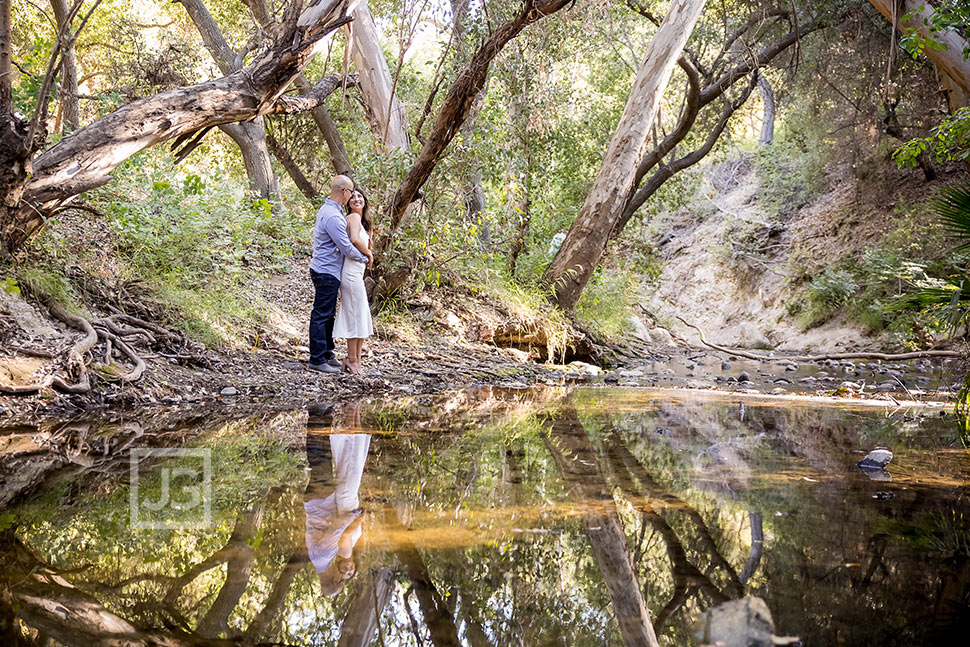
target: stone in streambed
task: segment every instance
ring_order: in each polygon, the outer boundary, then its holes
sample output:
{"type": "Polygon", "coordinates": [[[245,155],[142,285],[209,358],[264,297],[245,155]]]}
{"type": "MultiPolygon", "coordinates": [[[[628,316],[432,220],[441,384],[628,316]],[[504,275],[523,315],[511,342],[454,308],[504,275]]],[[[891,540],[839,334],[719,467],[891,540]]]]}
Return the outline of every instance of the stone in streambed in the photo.
{"type": "Polygon", "coordinates": [[[723,603],[707,611],[701,616],[700,625],[695,635],[702,644],[723,647],[774,647],[780,645],[790,645],[798,642],[797,638],[774,636],[774,624],[769,608],[762,598],[749,597],[723,603]]]}
{"type": "Polygon", "coordinates": [[[893,453],[887,449],[880,448],[870,452],[861,460],[857,464],[858,467],[867,470],[882,470],[886,468],[893,458],[893,453]]]}

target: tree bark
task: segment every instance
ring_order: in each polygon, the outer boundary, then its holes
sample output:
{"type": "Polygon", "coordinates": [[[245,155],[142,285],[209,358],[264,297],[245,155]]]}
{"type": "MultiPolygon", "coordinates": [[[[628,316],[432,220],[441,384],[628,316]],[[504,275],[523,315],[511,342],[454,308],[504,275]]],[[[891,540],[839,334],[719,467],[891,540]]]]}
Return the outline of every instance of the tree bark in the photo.
{"type": "Polygon", "coordinates": [[[0,0],[0,197],[0,257],[7,257],[12,250],[3,233],[4,214],[17,208],[21,201],[25,186],[32,173],[32,147],[27,140],[28,136],[28,124],[22,120],[14,113],[12,103],[12,80],[13,74],[11,43],[11,0],[0,0]]]}
{"type": "Polygon", "coordinates": [[[672,0],[666,17],[651,41],[617,128],[611,140],[598,176],[588,194],[585,202],[545,275],[544,282],[553,291],[555,304],[564,309],[572,309],[602,256],[610,236],[625,207],[626,198],[634,187],[636,170],[645,152],[649,134],[663,94],[675,64],[705,4],[705,0],[672,0]]]}
{"type": "Polygon", "coordinates": [[[376,24],[365,0],[361,0],[352,13],[353,21],[349,27],[350,32],[351,52],[356,70],[360,78],[360,85],[368,118],[378,152],[385,154],[392,152],[407,152],[410,146],[405,112],[403,106],[394,93],[391,76],[378,35],[376,24]]]}
{"type": "Polygon", "coordinates": [[[267,200],[279,195],[279,184],[273,169],[266,139],[266,130],[263,117],[258,117],[251,121],[229,124],[224,124],[218,127],[230,137],[240,150],[243,160],[252,193],[267,200]]]}
{"type": "Polygon", "coordinates": [[[446,96],[430,133],[419,154],[396,191],[387,210],[387,232],[378,239],[375,245],[375,255],[380,257],[396,231],[405,221],[405,213],[432,172],[448,144],[453,140],[467,116],[476,96],[485,84],[491,62],[508,42],[530,24],[571,4],[574,0],[525,0],[521,9],[514,19],[504,24],[493,32],[472,57],[469,63],[459,74],[446,96]]]}
{"type": "MultiPolygon", "coordinates": [[[[75,46],[72,32],[66,30],[67,40],[63,45],[63,53],[61,63],[61,76],[59,94],[63,132],[67,133],[78,129],[80,124],[78,90],[78,81],[75,46]]],[[[69,14],[69,8],[66,0],[50,0],[58,30],[63,31],[69,14]]]]}
{"type": "MultiPolygon", "coordinates": [[[[335,172],[352,178],[354,174],[342,138],[325,105],[321,103],[310,110],[312,116],[327,144],[331,154],[331,159],[335,172]]],[[[275,37],[279,30],[279,26],[270,13],[265,0],[244,0],[245,4],[249,7],[253,17],[262,30],[266,33],[275,37]]],[[[295,78],[294,85],[303,94],[310,94],[312,85],[301,71],[295,78]]]]}
{"type": "Polygon", "coordinates": [[[666,165],[661,165],[645,184],[637,190],[627,202],[623,212],[612,233],[611,238],[618,236],[637,210],[671,177],[677,173],[699,162],[710,152],[724,130],[730,118],[734,113],[747,99],[755,86],[755,82],[753,78],[751,82],[736,101],[725,100],[723,109],[717,121],[702,145],[698,148],[666,165]]]}
{"type": "Polygon", "coordinates": [[[890,21],[901,34],[915,31],[925,38],[929,38],[946,46],[940,49],[926,46],[924,53],[940,70],[950,76],[956,85],[966,94],[970,95],[970,61],[964,59],[963,53],[969,42],[951,29],[935,34],[930,34],[927,25],[931,24],[935,12],[928,2],[920,0],[870,0],[871,4],[890,21]],[[913,11],[917,17],[900,24],[901,17],[913,11]],[[896,4],[894,16],[894,3],[896,4]]]}
{"type": "Polygon", "coordinates": [[[770,145],[773,140],[775,113],[775,104],[774,93],[768,80],[760,73],[758,73],[757,80],[757,85],[764,107],[764,113],[759,141],[759,146],[763,146],[770,145]]]}
{"type": "Polygon", "coordinates": [[[8,125],[17,119],[9,112],[0,112],[0,191],[3,198],[0,208],[0,251],[9,255],[19,249],[43,223],[46,215],[78,194],[106,184],[115,167],[133,155],[156,144],[174,139],[178,145],[198,131],[223,124],[249,120],[263,115],[304,111],[319,105],[325,95],[316,88],[311,96],[292,98],[281,96],[289,84],[320,47],[322,38],[349,21],[344,12],[347,0],[321,0],[297,14],[298,4],[291,5],[276,41],[247,66],[224,77],[188,87],[171,90],[128,104],[66,138],[33,160],[33,173],[28,176],[30,160],[15,164],[16,153],[7,146],[4,136],[15,130],[8,125]]]}

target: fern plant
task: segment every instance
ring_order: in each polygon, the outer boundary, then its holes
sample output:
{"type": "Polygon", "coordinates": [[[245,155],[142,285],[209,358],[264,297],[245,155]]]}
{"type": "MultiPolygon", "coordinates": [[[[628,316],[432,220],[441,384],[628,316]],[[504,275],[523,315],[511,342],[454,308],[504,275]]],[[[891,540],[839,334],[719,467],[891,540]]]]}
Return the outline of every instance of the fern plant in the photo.
{"type": "MultiPolygon", "coordinates": [[[[932,315],[952,332],[970,320],[970,279],[964,270],[963,275],[952,276],[947,279],[937,279],[929,278],[915,281],[916,290],[897,299],[890,309],[894,310],[917,309],[932,315]]],[[[944,187],[931,203],[932,207],[948,233],[960,242],[956,250],[970,249],[970,182],[944,187]]]]}

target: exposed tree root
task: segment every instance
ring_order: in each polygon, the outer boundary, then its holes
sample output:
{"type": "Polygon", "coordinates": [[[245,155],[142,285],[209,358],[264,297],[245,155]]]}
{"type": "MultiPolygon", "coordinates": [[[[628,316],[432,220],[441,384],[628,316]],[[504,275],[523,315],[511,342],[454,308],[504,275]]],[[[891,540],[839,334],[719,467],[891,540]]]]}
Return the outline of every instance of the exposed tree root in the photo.
{"type": "MultiPolygon", "coordinates": [[[[56,367],[40,381],[22,385],[0,384],[0,394],[27,395],[51,388],[68,393],[88,393],[92,389],[89,371],[90,353],[101,341],[104,345],[103,362],[107,367],[113,364],[115,354],[119,355],[135,366],[128,372],[101,377],[111,381],[119,381],[124,384],[139,381],[148,365],[132,345],[138,341],[150,346],[160,344],[180,350],[185,341],[177,334],[153,323],[117,311],[109,317],[90,320],[70,313],[57,303],[47,298],[46,304],[49,311],[54,317],[84,334],[82,338],[71,346],[64,361],[64,368],[70,377],[63,377],[55,372],[56,367]]],[[[49,352],[29,349],[15,350],[23,354],[46,357],[56,360],[63,352],[49,352]]],[[[184,357],[177,352],[176,357],[184,357]]]]}
{"type": "Polygon", "coordinates": [[[895,354],[868,352],[844,353],[777,357],[747,352],[717,345],[707,341],[703,331],[698,327],[677,316],[676,318],[689,327],[697,331],[702,344],[719,351],[750,359],[761,361],[769,361],[781,359],[806,362],[813,361],[844,359],[873,359],[889,361],[896,361],[912,359],[936,357],[953,358],[959,358],[965,355],[959,351],[937,350],[919,351],[915,352],[895,354]]]}

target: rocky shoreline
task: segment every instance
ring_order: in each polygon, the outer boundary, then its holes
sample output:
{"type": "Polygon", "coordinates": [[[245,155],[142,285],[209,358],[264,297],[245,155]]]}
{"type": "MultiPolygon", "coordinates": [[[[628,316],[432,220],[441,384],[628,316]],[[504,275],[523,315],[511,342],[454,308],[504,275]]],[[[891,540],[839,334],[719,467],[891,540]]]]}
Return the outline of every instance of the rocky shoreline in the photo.
{"type": "Polygon", "coordinates": [[[526,352],[478,343],[409,344],[387,340],[375,340],[365,349],[363,374],[357,375],[309,372],[299,355],[269,351],[205,351],[203,365],[188,366],[162,357],[149,358],[149,368],[140,382],[129,384],[99,380],[89,394],[69,394],[48,390],[32,395],[0,395],[0,426],[20,425],[43,419],[101,417],[106,420],[175,408],[204,410],[211,407],[256,409],[271,402],[276,406],[297,407],[321,400],[338,402],[358,398],[393,398],[433,394],[482,386],[522,389],[540,386],[590,386],[708,391],[741,396],[785,396],[847,400],[951,404],[961,386],[962,373],[958,361],[925,359],[894,363],[841,361],[795,362],[782,356],[763,362],[714,351],[668,348],[660,351],[603,358],[609,369],[578,361],[562,365],[540,363],[527,358],[526,352]]]}

